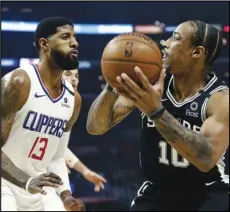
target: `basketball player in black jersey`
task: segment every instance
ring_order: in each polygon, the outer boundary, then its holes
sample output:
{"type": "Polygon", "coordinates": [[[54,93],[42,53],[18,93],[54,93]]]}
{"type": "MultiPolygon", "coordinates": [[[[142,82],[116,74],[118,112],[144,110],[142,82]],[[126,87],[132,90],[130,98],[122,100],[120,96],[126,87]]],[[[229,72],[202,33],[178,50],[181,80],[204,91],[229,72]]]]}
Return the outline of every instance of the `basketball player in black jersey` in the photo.
{"type": "Polygon", "coordinates": [[[213,25],[198,21],[188,21],[179,25],[169,39],[163,42],[163,69],[156,85],[151,85],[138,66],[134,70],[142,83],[142,88],[133,81],[125,74],[118,76],[117,80],[125,90],[123,93],[117,89],[114,93],[111,87],[107,86],[91,106],[87,122],[87,129],[90,134],[95,135],[103,134],[122,120],[136,107],[142,112],[142,137],[140,147],[140,163],[147,180],[141,187],[131,205],[131,211],[184,210],[207,211],[227,211],[229,207],[228,192],[229,176],[225,175],[223,158],[229,142],[229,92],[227,86],[214,75],[208,71],[213,62],[217,59],[222,47],[222,38],[220,33],[213,25]]]}

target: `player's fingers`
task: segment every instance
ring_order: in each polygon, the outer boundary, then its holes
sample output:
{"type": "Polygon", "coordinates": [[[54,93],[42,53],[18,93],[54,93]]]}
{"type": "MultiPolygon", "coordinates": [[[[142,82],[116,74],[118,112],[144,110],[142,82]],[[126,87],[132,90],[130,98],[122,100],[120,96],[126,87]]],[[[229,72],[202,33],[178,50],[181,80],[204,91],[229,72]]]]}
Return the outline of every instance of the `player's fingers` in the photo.
{"type": "Polygon", "coordinates": [[[42,189],[40,189],[40,193],[44,195],[48,194],[42,189]]]}
{"type": "Polygon", "coordinates": [[[44,173],[43,176],[47,177],[51,177],[61,180],[61,178],[57,175],[52,172],[47,172],[49,173],[44,173]]]}
{"type": "Polygon", "coordinates": [[[107,183],[107,180],[101,176],[99,175],[97,176],[100,180],[101,181],[105,183],[107,183]]]}
{"type": "Polygon", "coordinates": [[[59,184],[61,185],[64,183],[60,180],[52,177],[45,177],[41,180],[44,181],[46,181],[59,184]]]}
{"type": "MultiPolygon", "coordinates": [[[[46,191],[45,191],[41,188],[39,187],[37,187],[32,190],[34,191],[30,193],[36,194],[34,193],[42,193],[40,194],[46,195],[47,194],[46,191]]],[[[29,191],[30,191],[30,190],[29,189],[29,191]]]]}
{"type": "Polygon", "coordinates": [[[43,187],[46,186],[58,188],[59,186],[59,184],[50,182],[48,181],[41,181],[38,185],[39,187],[43,187]]]}
{"type": "Polygon", "coordinates": [[[125,92],[123,92],[118,89],[117,88],[117,93],[120,95],[122,95],[126,97],[126,96],[130,96],[131,98],[131,99],[135,100],[139,98],[140,98],[136,92],[128,86],[126,82],[119,76],[117,78],[118,83],[120,84],[127,93],[125,95],[125,92]]]}
{"type": "Polygon", "coordinates": [[[104,187],[105,188],[103,183],[101,183],[103,182],[99,183],[101,189],[102,188],[104,191],[104,187]]]}
{"type": "Polygon", "coordinates": [[[123,84],[126,84],[132,91],[136,91],[134,92],[139,96],[141,96],[143,91],[138,84],[131,79],[126,73],[122,73],[120,77],[122,78],[123,82],[123,84]]]}
{"type": "Polygon", "coordinates": [[[136,74],[140,80],[144,88],[144,89],[148,91],[151,87],[151,85],[149,81],[142,71],[137,65],[134,69],[134,70],[136,74]]]}
{"type": "Polygon", "coordinates": [[[120,91],[122,90],[117,89],[116,91],[118,95],[125,97],[125,98],[134,102],[137,100],[131,96],[126,92],[120,91]]]}
{"type": "Polygon", "coordinates": [[[97,184],[96,183],[94,191],[97,192],[101,191],[100,190],[100,186],[101,185],[97,184]]]}

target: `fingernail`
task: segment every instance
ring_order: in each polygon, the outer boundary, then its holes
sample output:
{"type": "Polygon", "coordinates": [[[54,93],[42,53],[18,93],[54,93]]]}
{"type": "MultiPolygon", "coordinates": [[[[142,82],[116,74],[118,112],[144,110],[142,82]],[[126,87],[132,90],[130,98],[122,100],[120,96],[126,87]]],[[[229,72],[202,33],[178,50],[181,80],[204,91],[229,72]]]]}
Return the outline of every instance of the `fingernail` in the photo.
{"type": "Polygon", "coordinates": [[[134,69],[134,70],[136,73],[140,73],[140,71],[138,67],[136,66],[134,69]]]}
{"type": "Polygon", "coordinates": [[[124,73],[122,73],[121,76],[122,78],[126,78],[126,74],[124,73]]]}

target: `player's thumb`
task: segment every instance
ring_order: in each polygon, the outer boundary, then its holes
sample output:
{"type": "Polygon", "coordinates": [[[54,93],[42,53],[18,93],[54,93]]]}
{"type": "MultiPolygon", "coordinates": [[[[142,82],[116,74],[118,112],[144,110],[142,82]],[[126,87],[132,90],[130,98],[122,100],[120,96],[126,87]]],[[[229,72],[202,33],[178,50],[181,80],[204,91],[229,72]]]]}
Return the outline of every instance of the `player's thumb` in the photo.
{"type": "Polygon", "coordinates": [[[159,80],[158,79],[158,84],[159,88],[163,89],[164,85],[164,78],[166,70],[167,69],[163,68],[160,73],[159,80]]]}
{"type": "Polygon", "coordinates": [[[40,193],[44,195],[48,194],[46,192],[46,191],[41,188],[38,187],[36,190],[38,191],[35,193],[40,193]]]}

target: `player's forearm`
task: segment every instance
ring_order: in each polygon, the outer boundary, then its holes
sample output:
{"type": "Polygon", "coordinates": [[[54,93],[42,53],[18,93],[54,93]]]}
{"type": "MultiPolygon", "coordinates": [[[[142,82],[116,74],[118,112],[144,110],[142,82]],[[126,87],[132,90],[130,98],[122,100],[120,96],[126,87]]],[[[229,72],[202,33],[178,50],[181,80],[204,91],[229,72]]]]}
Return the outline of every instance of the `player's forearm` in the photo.
{"type": "Polygon", "coordinates": [[[69,167],[75,170],[84,176],[84,174],[88,171],[89,171],[88,167],[85,166],[73,152],[68,148],[67,149],[65,153],[65,160],[69,167]]]}
{"type": "Polygon", "coordinates": [[[14,165],[14,164],[6,154],[2,151],[1,150],[2,164],[1,162],[2,168],[1,172],[2,170],[1,176],[5,179],[17,186],[21,188],[25,189],[26,184],[30,177],[29,175],[28,175],[23,171],[14,165]]]}
{"type": "Polygon", "coordinates": [[[91,134],[95,135],[99,135],[104,133],[111,128],[111,116],[113,109],[113,107],[115,103],[118,98],[118,95],[106,89],[105,88],[102,92],[93,103],[89,111],[88,117],[87,120],[87,131],[91,134]]]}
{"type": "Polygon", "coordinates": [[[202,171],[206,171],[210,170],[212,163],[212,153],[213,155],[212,147],[208,138],[202,135],[184,127],[169,113],[166,110],[162,115],[154,120],[154,122],[158,130],[161,134],[166,140],[181,156],[185,158],[199,169],[202,171]]]}
{"type": "Polygon", "coordinates": [[[75,170],[80,173],[80,174],[84,176],[89,170],[90,169],[86,166],[80,161],[80,160],[76,162],[73,168],[75,170]]]}

